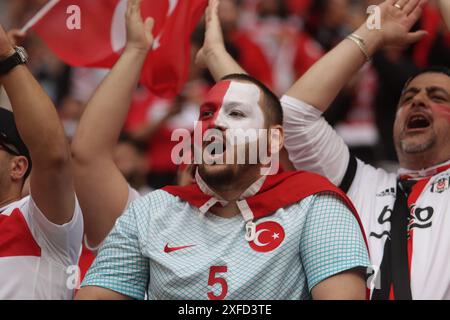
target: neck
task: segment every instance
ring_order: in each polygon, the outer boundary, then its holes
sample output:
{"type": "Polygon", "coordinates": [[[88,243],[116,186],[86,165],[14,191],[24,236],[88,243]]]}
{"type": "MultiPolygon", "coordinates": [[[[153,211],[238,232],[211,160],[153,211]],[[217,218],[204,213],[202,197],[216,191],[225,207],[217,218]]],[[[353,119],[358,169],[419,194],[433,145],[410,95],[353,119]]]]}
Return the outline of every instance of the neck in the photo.
{"type": "Polygon", "coordinates": [[[5,206],[20,199],[21,198],[22,184],[14,183],[16,182],[6,181],[0,178],[0,208],[5,206]]]}
{"type": "Polygon", "coordinates": [[[409,170],[420,170],[429,168],[446,162],[450,160],[450,156],[445,154],[437,154],[433,152],[424,152],[419,154],[415,154],[399,155],[399,161],[401,168],[409,170]]]}
{"type": "Polygon", "coordinates": [[[210,211],[215,215],[224,218],[231,218],[235,216],[240,214],[239,208],[238,207],[235,201],[230,201],[227,205],[222,207],[223,206],[218,205],[211,208],[210,211]]]}
{"type": "Polygon", "coordinates": [[[213,191],[225,200],[232,202],[237,201],[244,192],[254,183],[261,178],[260,171],[260,167],[256,167],[250,169],[243,173],[238,175],[240,177],[236,177],[232,183],[228,184],[208,185],[211,189],[213,191]]]}
{"type": "Polygon", "coordinates": [[[2,197],[2,200],[0,200],[0,208],[4,207],[16,201],[20,200],[20,196],[5,196],[7,197],[2,197]]]}
{"type": "Polygon", "coordinates": [[[232,184],[224,185],[225,184],[214,186],[208,184],[208,188],[219,196],[224,200],[225,200],[229,203],[224,206],[218,205],[211,208],[211,212],[220,217],[225,218],[230,218],[241,213],[237,205],[237,201],[239,200],[243,193],[247,191],[255,182],[261,178],[260,172],[258,167],[258,174],[250,174],[254,170],[249,170],[241,175],[240,174],[240,179],[236,179],[232,184]]]}

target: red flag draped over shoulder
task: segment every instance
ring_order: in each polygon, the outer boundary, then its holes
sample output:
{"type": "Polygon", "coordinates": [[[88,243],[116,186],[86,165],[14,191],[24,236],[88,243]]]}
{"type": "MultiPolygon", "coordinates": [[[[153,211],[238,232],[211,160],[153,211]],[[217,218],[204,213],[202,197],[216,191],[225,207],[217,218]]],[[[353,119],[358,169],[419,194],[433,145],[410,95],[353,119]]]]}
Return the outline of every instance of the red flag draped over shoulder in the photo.
{"type": "MultiPolygon", "coordinates": [[[[70,65],[74,66],[111,68],[118,59],[126,43],[125,14],[128,0],[52,0],[32,28],[61,60],[70,65]]],[[[190,60],[190,36],[200,19],[207,5],[207,0],[143,0],[141,6],[142,18],[152,17],[156,20],[153,31],[155,42],[153,48],[150,52],[144,65],[140,82],[150,89],[156,95],[169,98],[179,93],[187,79],[190,60]]]]}

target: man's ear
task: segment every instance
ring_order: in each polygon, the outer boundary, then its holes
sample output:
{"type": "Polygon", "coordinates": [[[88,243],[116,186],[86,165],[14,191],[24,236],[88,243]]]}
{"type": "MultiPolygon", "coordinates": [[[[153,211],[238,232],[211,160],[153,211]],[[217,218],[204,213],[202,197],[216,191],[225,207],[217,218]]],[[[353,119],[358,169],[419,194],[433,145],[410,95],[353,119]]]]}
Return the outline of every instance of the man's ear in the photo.
{"type": "Polygon", "coordinates": [[[27,158],[23,156],[14,156],[12,159],[11,164],[11,168],[10,175],[12,180],[14,181],[18,181],[23,179],[27,171],[29,164],[27,158]]]}
{"type": "Polygon", "coordinates": [[[280,153],[284,146],[284,130],[282,126],[280,125],[274,125],[269,128],[269,145],[270,155],[277,154],[275,153],[280,153]]]}

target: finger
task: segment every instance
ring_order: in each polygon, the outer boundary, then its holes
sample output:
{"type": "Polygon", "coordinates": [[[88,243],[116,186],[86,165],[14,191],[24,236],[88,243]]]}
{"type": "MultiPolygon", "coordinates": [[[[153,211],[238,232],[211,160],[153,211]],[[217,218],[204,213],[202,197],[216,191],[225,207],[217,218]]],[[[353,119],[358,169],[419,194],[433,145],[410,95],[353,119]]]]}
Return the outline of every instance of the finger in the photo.
{"type": "Polygon", "coordinates": [[[210,17],[211,18],[212,18],[218,15],[219,1],[217,0],[210,0],[209,2],[208,11],[209,11],[208,13],[210,17]]]}
{"type": "Polygon", "coordinates": [[[154,21],[153,17],[148,17],[147,19],[146,17],[145,24],[147,28],[148,26],[148,29],[152,30],[154,26],[155,20],[154,21]]]}
{"type": "Polygon", "coordinates": [[[25,37],[26,35],[26,33],[21,31],[20,29],[13,29],[9,31],[10,34],[15,37],[25,37]]]}
{"type": "Polygon", "coordinates": [[[152,34],[153,29],[155,22],[153,18],[152,17],[148,17],[145,21],[145,30],[146,30],[152,34]]]}
{"type": "Polygon", "coordinates": [[[419,3],[412,12],[408,15],[407,20],[407,25],[408,29],[412,28],[412,27],[419,19],[422,15],[423,11],[423,8],[428,1],[429,0],[421,0],[419,3]]]}
{"type": "Polygon", "coordinates": [[[406,5],[408,4],[409,0],[399,0],[394,3],[394,7],[395,7],[400,10],[403,11],[406,5]]]}
{"type": "Polygon", "coordinates": [[[128,0],[127,10],[127,14],[128,16],[132,16],[138,13],[140,13],[140,8],[141,0],[128,0]]]}
{"type": "Polygon", "coordinates": [[[209,5],[206,11],[206,16],[205,16],[207,24],[210,24],[214,22],[214,23],[219,21],[218,17],[219,5],[219,1],[217,0],[210,0],[209,3],[209,5]]]}
{"type": "Polygon", "coordinates": [[[404,12],[408,15],[410,15],[419,4],[420,2],[420,0],[411,0],[406,3],[404,8],[403,9],[404,12]]]}
{"type": "Polygon", "coordinates": [[[413,44],[419,41],[428,35],[428,32],[421,30],[416,32],[410,33],[406,36],[406,42],[409,44],[413,44]]]}

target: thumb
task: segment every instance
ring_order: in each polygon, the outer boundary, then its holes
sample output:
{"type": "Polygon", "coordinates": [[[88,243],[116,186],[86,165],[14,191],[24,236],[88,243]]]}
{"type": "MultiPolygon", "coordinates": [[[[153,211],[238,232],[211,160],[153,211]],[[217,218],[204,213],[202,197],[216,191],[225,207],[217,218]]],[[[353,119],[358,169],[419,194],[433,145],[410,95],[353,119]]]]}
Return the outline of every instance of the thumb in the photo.
{"type": "Polygon", "coordinates": [[[145,30],[150,31],[148,32],[152,33],[154,25],[154,21],[155,22],[153,18],[152,17],[148,17],[145,21],[145,30]]]}
{"type": "Polygon", "coordinates": [[[406,42],[409,44],[413,44],[419,41],[428,35],[428,32],[427,32],[423,30],[422,30],[410,33],[406,36],[406,42]]]}

